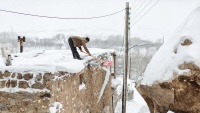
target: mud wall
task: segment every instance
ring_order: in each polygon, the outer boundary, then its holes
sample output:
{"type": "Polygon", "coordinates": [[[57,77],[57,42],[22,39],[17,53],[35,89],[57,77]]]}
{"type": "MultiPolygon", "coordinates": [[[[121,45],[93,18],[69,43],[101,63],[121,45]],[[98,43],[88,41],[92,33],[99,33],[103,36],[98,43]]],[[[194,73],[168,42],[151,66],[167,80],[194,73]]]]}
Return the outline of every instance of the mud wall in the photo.
{"type": "Polygon", "coordinates": [[[53,74],[49,73],[40,73],[36,74],[28,73],[24,74],[7,72],[3,73],[0,72],[0,113],[48,113],[51,111],[58,113],[101,113],[108,112],[112,113],[111,86],[110,77],[108,83],[102,96],[98,103],[98,100],[102,86],[103,85],[106,73],[102,68],[96,67],[89,67],[91,68],[86,68],[79,73],[75,73],[59,72],[53,74]],[[80,77],[82,81],[80,84],[80,77]]]}

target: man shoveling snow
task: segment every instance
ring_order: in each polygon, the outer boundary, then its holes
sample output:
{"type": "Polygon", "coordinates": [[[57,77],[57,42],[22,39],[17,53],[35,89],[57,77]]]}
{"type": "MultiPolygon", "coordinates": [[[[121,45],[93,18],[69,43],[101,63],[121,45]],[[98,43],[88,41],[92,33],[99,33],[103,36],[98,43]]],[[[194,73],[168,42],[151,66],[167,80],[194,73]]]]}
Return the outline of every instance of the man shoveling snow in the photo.
{"type": "Polygon", "coordinates": [[[91,55],[86,45],[86,43],[88,43],[90,39],[87,37],[81,37],[75,36],[71,36],[70,38],[69,36],[68,42],[72,52],[73,56],[74,59],[78,59],[81,60],[82,59],[77,51],[76,47],[78,47],[79,48],[81,52],[83,52],[81,47],[82,45],[85,51],[86,51],[89,56],[91,56],[91,55]]]}

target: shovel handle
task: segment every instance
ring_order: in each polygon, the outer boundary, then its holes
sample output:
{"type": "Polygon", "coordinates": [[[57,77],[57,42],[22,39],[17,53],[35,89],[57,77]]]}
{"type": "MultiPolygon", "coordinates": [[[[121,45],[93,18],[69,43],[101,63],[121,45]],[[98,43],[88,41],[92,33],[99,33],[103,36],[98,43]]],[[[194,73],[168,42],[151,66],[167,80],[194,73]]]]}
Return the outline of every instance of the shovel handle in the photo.
{"type": "Polygon", "coordinates": [[[82,51],[83,53],[88,54],[87,52],[82,51]]]}
{"type": "MultiPolygon", "coordinates": [[[[88,54],[87,52],[82,51],[83,53],[88,54]]],[[[95,58],[95,57],[91,55],[91,56],[95,58]]]]}

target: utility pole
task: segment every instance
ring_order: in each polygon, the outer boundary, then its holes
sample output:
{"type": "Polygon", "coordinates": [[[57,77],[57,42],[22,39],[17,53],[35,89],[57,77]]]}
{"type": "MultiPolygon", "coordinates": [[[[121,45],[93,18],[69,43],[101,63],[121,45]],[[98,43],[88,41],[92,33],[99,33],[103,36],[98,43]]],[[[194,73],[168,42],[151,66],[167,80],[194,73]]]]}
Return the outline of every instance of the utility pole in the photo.
{"type": "Polygon", "coordinates": [[[131,79],[131,55],[130,53],[130,58],[129,71],[129,79],[131,79]]]}
{"type": "Polygon", "coordinates": [[[129,2],[126,2],[126,9],[125,24],[125,58],[124,69],[123,84],[122,100],[122,113],[126,113],[126,100],[127,86],[127,79],[128,65],[128,38],[129,24],[129,2]]]}

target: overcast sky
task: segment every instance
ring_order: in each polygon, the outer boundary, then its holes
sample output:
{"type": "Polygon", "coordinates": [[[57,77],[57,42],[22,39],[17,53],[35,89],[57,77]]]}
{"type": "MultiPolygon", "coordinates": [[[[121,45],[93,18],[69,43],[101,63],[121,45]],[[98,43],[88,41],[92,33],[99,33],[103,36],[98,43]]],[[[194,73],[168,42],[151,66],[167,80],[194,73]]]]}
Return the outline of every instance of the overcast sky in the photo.
{"type": "MultiPolygon", "coordinates": [[[[14,32],[16,32],[20,35],[33,36],[46,37],[50,37],[58,33],[63,33],[66,35],[92,36],[95,35],[124,35],[125,20],[124,22],[125,11],[112,16],[103,18],[88,20],[64,20],[43,18],[27,16],[19,15],[0,11],[0,32],[10,32],[12,27],[14,32]]],[[[0,0],[0,9],[19,12],[39,15],[69,18],[72,17],[78,18],[81,17],[91,17],[104,15],[119,11],[125,8],[125,3],[128,1],[132,7],[131,14],[131,20],[137,16],[131,23],[131,25],[147,11],[157,0],[0,0]],[[140,11],[149,1],[150,3],[145,9],[145,10],[138,15],[140,11]]],[[[198,6],[200,6],[200,0],[160,0],[141,20],[131,27],[131,37],[137,36],[145,39],[152,40],[156,40],[157,38],[168,37],[171,35],[184,20],[191,11],[198,6]]]]}

